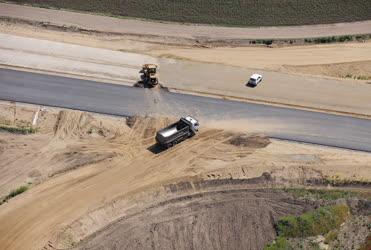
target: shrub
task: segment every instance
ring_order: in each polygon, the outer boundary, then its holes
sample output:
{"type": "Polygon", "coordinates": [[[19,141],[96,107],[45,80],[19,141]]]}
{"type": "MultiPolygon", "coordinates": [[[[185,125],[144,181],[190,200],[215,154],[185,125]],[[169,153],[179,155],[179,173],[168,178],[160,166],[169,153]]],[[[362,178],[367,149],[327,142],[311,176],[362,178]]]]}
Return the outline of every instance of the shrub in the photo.
{"type": "Polygon", "coordinates": [[[343,36],[341,36],[336,39],[340,42],[351,41],[353,40],[353,36],[347,35],[343,36]]]}
{"type": "Polygon", "coordinates": [[[272,243],[267,245],[264,249],[265,250],[291,250],[293,249],[289,244],[286,238],[284,237],[279,237],[272,243]]]}
{"type": "Polygon", "coordinates": [[[37,131],[37,129],[32,127],[19,127],[6,125],[0,124],[0,131],[6,131],[10,133],[23,134],[29,134],[36,133],[37,131]]]}
{"type": "Polygon", "coordinates": [[[3,199],[0,203],[0,205],[5,202],[6,202],[10,199],[28,190],[29,187],[26,185],[24,185],[17,188],[18,189],[13,190],[6,196],[3,199]]]}
{"type": "Polygon", "coordinates": [[[320,199],[325,200],[335,200],[343,198],[348,198],[353,197],[357,195],[357,193],[349,191],[341,190],[333,190],[315,189],[295,188],[288,188],[283,190],[287,192],[293,194],[295,198],[313,199],[318,200],[320,199]]]}
{"type": "Polygon", "coordinates": [[[345,220],[348,216],[349,212],[349,207],[346,205],[336,205],[334,206],[328,206],[322,207],[317,209],[303,214],[299,216],[286,216],[282,218],[278,221],[276,225],[277,231],[279,236],[286,237],[303,237],[314,236],[327,233],[331,230],[338,228],[345,220]]]}
{"type": "Polygon", "coordinates": [[[336,42],[336,37],[334,36],[330,36],[332,37],[325,37],[315,38],[314,41],[316,43],[331,43],[336,42]]]}
{"type": "Polygon", "coordinates": [[[335,240],[337,238],[338,234],[338,230],[333,230],[329,232],[325,235],[325,239],[324,242],[325,244],[329,244],[335,240]]]}

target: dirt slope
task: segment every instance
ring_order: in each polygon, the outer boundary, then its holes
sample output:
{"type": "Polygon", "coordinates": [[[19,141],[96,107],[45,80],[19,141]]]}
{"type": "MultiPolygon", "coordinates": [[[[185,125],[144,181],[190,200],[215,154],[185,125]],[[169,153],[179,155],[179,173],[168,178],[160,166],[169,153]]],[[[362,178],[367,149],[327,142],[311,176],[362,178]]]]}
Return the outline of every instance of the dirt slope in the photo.
{"type": "MultiPolygon", "coordinates": [[[[259,216],[277,216],[290,212],[297,213],[307,206],[286,200],[285,196],[275,195],[271,196],[263,191],[255,192],[243,191],[239,193],[218,192],[223,190],[236,189],[236,185],[213,185],[215,179],[251,179],[251,183],[239,183],[238,189],[249,188],[258,189],[271,187],[270,180],[280,183],[304,183],[307,178],[331,178],[335,175],[349,180],[370,179],[371,156],[367,154],[270,140],[261,135],[252,135],[243,131],[203,127],[197,136],[164,152],[154,145],[154,133],[175,118],[139,118],[124,119],[47,108],[41,116],[39,126],[44,129],[33,135],[17,135],[0,131],[1,149],[0,153],[1,171],[8,174],[0,176],[0,183],[7,183],[0,187],[1,194],[6,194],[12,189],[26,183],[30,178],[30,171],[37,170],[39,174],[33,177],[30,190],[0,205],[0,243],[4,249],[70,248],[83,240],[81,247],[90,247],[89,242],[96,242],[108,232],[111,225],[130,237],[130,241],[115,241],[119,246],[146,247],[151,236],[151,225],[158,225],[153,231],[156,237],[181,231],[175,244],[179,244],[194,237],[217,238],[226,230],[240,230],[224,220],[251,222],[250,227],[261,231],[270,230],[272,223],[268,218],[261,227],[257,222],[259,216]],[[156,207],[152,205],[178,198],[179,194],[192,197],[156,207]],[[214,195],[194,196],[201,191],[217,191],[214,195]],[[201,215],[192,230],[192,222],[199,211],[201,215]],[[204,229],[210,229],[208,234],[193,234],[204,229]],[[127,226],[137,222],[137,226],[127,230],[127,226]],[[225,222],[216,230],[216,223],[225,222]],[[127,215],[130,220],[120,222],[127,215]],[[46,118],[51,111],[50,122],[46,118]],[[244,216],[238,217],[237,212],[241,212],[244,216]],[[31,145],[22,147],[22,142],[31,145]],[[252,204],[251,209],[246,209],[248,204],[252,204]],[[133,215],[142,210],[143,214],[133,215]],[[138,233],[139,239],[132,234],[138,233]]],[[[242,243],[251,244],[253,249],[272,239],[272,231],[267,236],[253,235],[242,243]]],[[[28,116],[26,110],[36,111],[36,106],[17,107],[16,119],[32,119],[33,115],[28,116]]],[[[10,119],[15,114],[9,111],[14,104],[4,103],[3,119],[10,119]]],[[[171,243],[165,237],[154,241],[160,246],[169,247],[171,243]]],[[[242,236],[238,232],[235,236],[227,235],[218,244],[223,247],[227,239],[242,236]]],[[[205,248],[213,243],[205,240],[205,248]]]]}
{"type": "Polygon", "coordinates": [[[181,196],[150,207],[131,216],[126,217],[88,238],[79,245],[78,249],[228,249],[261,249],[269,242],[275,238],[274,222],[281,216],[288,214],[299,214],[312,206],[304,202],[296,201],[282,193],[265,190],[244,189],[240,190],[229,190],[226,184],[224,190],[198,193],[188,196],[181,196]]]}

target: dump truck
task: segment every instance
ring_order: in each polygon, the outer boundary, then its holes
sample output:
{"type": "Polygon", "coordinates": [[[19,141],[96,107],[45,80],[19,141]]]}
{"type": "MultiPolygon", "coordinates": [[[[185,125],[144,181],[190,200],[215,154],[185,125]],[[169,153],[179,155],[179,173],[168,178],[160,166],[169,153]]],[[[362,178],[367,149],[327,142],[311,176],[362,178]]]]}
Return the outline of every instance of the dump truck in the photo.
{"type": "Polygon", "coordinates": [[[154,64],[144,64],[141,71],[142,75],[141,77],[144,85],[148,87],[155,87],[157,84],[158,86],[158,77],[157,70],[158,66],[154,64]]]}
{"type": "Polygon", "coordinates": [[[185,116],[187,117],[183,117],[177,122],[172,124],[156,133],[156,139],[157,143],[166,148],[167,148],[171,147],[184,140],[193,136],[198,132],[199,126],[199,122],[195,119],[190,116],[185,116]]]}

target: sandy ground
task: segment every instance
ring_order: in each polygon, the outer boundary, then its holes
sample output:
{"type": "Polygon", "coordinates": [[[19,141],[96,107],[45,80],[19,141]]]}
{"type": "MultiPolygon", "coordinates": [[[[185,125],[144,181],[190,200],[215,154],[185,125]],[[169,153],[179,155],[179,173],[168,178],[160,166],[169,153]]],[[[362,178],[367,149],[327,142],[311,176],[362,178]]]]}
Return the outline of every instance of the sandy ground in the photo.
{"type": "MultiPolygon", "coordinates": [[[[126,119],[96,115],[80,112],[47,108],[41,109],[37,125],[40,129],[38,133],[31,135],[18,135],[0,132],[0,169],[3,174],[0,178],[0,195],[7,194],[10,190],[26,183],[32,183],[30,190],[0,206],[0,243],[4,249],[35,249],[56,247],[60,248],[71,247],[77,242],[104,228],[111,223],[140,209],[150,201],[161,201],[173,183],[192,181],[191,187],[197,184],[197,180],[230,179],[250,179],[266,173],[260,181],[253,181],[250,188],[267,187],[266,180],[275,180],[275,183],[290,184],[303,184],[308,179],[337,178],[348,180],[371,181],[371,154],[266,139],[263,135],[250,134],[245,130],[239,130],[226,127],[220,128],[203,127],[197,136],[166,151],[162,151],[154,145],[154,132],[169,123],[173,118],[134,118],[126,119]]],[[[1,106],[1,121],[9,123],[16,121],[26,123],[31,121],[39,107],[3,102],[1,106]]],[[[252,209],[247,212],[247,216],[257,210],[267,213],[276,206],[278,212],[275,216],[285,214],[286,198],[274,195],[280,201],[272,207],[266,205],[270,202],[265,194],[244,193],[236,201],[251,196],[257,198],[252,209]]],[[[155,221],[170,210],[159,207],[155,221]]],[[[274,235],[270,234],[265,238],[259,238],[260,245],[269,241],[274,235]]],[[[164,234],[169,225],[165,225],[155,232],[164,234]]],[[[300,206],[289,210],[299,212],[306,206],[300,206]]],[[[139,225],[134,231],[129,231],[130,235],[141,230],[139,225]]],[[[215,224],[222,218],[215,216],[215,224]]],[[[182,190],[181,183],[177,189],[182,190]]],[[[222,199],[230,199],[228,195],[222,199]]]]}
{"type": "Polygon", "coordinates": [[[368,80],[366,81],[370,84],[371,76],[371,61],[358,61],[356,62],[351,62],[328,64],[323,64],[315,65],[317,64],[309,65],[285,65],[284,68],[290,72],[308,74],[329,76],[331,77],[348,78],[368,80]]]}
{"type": "Polygon", "coordinates": [[[166,38],[159,42],[153,43],[147,40],[143,41],[139,41],[139,39],[130,39],[124,36],[116,34],[101,34],[59,31],[20,23],[16,24],[11,22],[0,21],[0,31],[3,33],[26,37],[73,44],[99,48],[144,54],[160,57],[179,59],[188,59],[194,61],[201,61],[213,63],[219,63],[234,66],[253,69],[279,70],[285,65],[294,66],[333,64],[347,62],[371,61],[371,41],[324,45],[291,46],[285,47],[275,47],[271,48],[263,46],[251,47],[237,47],[199,48],[192,46],[174,46],[166,45],[166,38]]]}
{"type": "Polygon", "coordinates": [[[16,18],[20,18],[35,21],[49,22],[54,24],[80,27],[85,29],[138,35],[164,36],[170,39],[214,40],[232,40],[276,38],[300,38],[338,35],[361,34],[367,34],[371,33],[371,21],[322,25],[279,27],[236,28],[234,28],[208,26],[204,25],[184,25],[171,23],[149,22],[139,20],[121,19],[62,11],[28,7],[1,3],[0,6],[0,15],[16,18]]]}
{"type": "Polygon", "coordinates": [[[218,62],[233,66],[237,66],[247,68],[251,68],[273,70],[280,70],[281,67],[287,65],[317,65],[371,60],[371,41],[363,43],[350,43],[342,44],[320,45],[297,46],[268,48],[269,47],[221,48],[211,48],[207,49],[197,48],[178,48],[162,50],[156,50],[154,53],[161,57],[167,56],[182,59],[213,63],[218,62]]]}

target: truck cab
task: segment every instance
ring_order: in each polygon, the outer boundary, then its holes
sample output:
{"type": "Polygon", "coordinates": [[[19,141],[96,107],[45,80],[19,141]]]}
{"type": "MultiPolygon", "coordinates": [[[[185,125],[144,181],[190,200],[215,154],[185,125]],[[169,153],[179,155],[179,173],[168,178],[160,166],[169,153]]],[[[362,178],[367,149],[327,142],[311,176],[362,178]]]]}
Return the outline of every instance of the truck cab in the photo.
{"type": "Polygon", "coordinates": [[[194,130],[197,131],[198,131],[199,127],[199,122],[195,119],[190,116],[186,116],[184,119],[188,121],[192,124],[194,130]]]}

